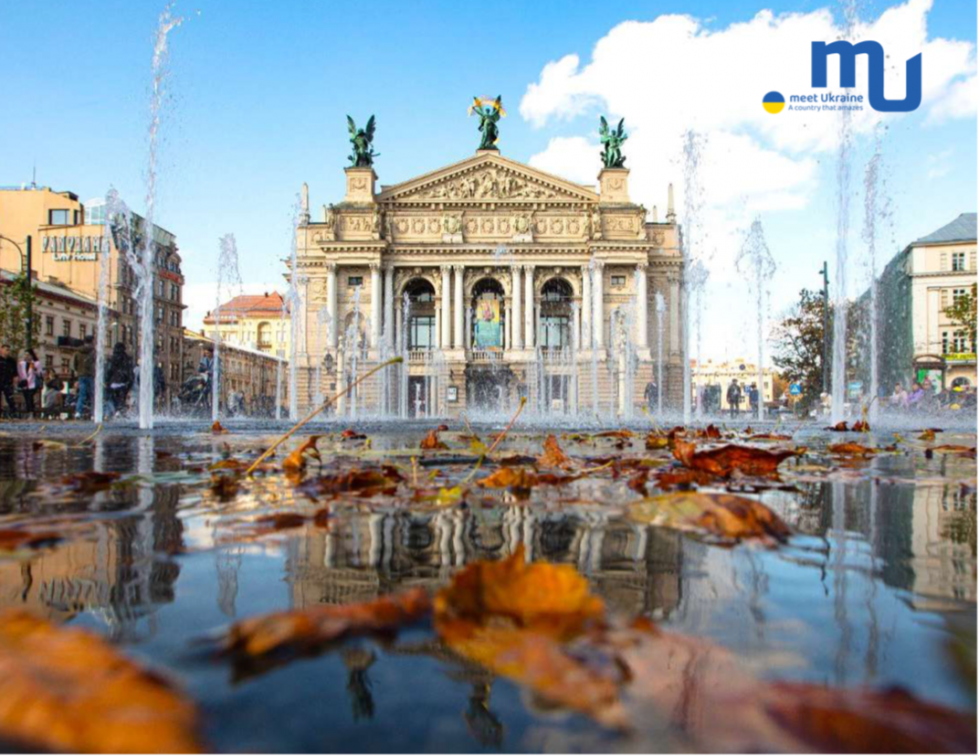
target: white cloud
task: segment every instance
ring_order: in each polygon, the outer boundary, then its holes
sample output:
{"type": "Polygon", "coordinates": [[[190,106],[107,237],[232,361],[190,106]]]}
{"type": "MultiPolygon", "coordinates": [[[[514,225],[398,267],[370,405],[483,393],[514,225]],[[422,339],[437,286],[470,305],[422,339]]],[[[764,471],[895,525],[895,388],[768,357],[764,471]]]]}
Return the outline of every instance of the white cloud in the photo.
{"type": "MultiPolygon", "coordinates": [[[[844,35],[828,9],[776,15],[765,9],[746,21],[715,30],[690,15],[662,15],[649,22],[630,21],[618,24],[596,43],[588,63],[571,53],[544,66],[538,81],[529,85],[520,104],[520,114],[536,127],[588,116],[587,135],[556,137],[530,164],[590,184],[597,172],[599,147],[594,138],[599,112],[614,120],[624,117],[630,136],[625,148],[632,200],[658,207],[663,217],[668,182],[675,183],[678,213],[684,217],[683,134],[690,128],[708,136],[700,162],[700,180],[705,189],[703,256],[711,259],[712,281],[730,281],[741,233],[755,214],[804,209],[817,193],[818,166],[838,146],[840,119],[833,113],[822,112],[767,114],[760,103],[765,93],[774,89],[785,95],[819,92],[811,88],[811,41],[837,39],[844,35]]],[[[878,18],[854,27],[852,39],[880,41],[886,51],[885,96],[893,100],[905,94],[905,61],[923,53],[922,110],[933,120],[975,116],[976,108],[976,53],[972,42],[927,37],[927,22],[932,0],[912,0],[885,10],[878,18]]],[[[853,114],[852,127],[856,135],[869,134],[879,121],[902,117],[867,109],[853,114]]],[[[867,96],[867,57],[857,59],[857,88],[848,92],[867,96]]],[[[839,61],[834,55],[828,65],[829,82],[839,81],[839,61]]]]}

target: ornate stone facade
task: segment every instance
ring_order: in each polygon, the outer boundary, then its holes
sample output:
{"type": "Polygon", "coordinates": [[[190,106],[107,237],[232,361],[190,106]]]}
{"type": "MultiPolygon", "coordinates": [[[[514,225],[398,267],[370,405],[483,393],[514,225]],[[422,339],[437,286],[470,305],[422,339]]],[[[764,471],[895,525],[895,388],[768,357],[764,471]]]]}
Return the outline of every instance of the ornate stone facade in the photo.
{"type": "Polygon", "coordinates": [[[670,206],[666,223],[647,223],[645,208],[629,201],[627,168],[605,168],[598,178],[602,193],[488,151],[399,184],[377,188],[373,168],[346,168],[346,195],[341,203],[324,205],[316,222],[305,205],[297,232],[297,278],[304,304],[297,352],[301,406],[345,385],[385,358],[405,355],[407,368],[361,387],[341,402],[339,412],[450,416],[479,408],[505,410],[524,394],[539,411],[567,412],[595,410],[629,416],[642,404],[645,386],[662,374],[667,404],[681,401],[682,341],[679,300],[683,270],[674,215],[670,206]]]}

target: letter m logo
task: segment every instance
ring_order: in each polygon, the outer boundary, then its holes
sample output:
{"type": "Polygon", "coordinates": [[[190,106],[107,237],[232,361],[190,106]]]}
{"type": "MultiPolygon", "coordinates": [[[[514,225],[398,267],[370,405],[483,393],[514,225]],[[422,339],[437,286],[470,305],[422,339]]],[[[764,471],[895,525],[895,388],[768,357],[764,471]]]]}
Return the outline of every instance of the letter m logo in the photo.
{"type": "Polygon", "coordinates": [[[884,49],[878,42],[866,41],[854,45],[843,39],[829,44],[822,42],[813,42],[811,54],[812,66],[812,88],[827,88],[827,60],[830,55],[838,53],[840,60],[840,85],[845,88],[856,86],[856,55],[868,54],[868,92],[871,108],[881,112],[911,112],[920,106],[922,91],[922,57],[920,53],[906,62],[906,97],[902,100],[889,100],[884,97],[884,49]]]}

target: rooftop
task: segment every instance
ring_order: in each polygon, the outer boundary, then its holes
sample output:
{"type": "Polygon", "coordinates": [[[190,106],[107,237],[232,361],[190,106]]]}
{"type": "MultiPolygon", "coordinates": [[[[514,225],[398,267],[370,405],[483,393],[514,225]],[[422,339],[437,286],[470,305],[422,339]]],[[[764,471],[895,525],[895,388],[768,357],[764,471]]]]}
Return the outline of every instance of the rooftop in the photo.
{"type": "MultiPolygon", "coordinates": [[[[282,295],[277,292],[265,292],[264,294],[252,295],[239,295],[227,302],[220,305],[222,323],[239,318],[256,317],[282,317],[284,299],[282,295]]],[[[205,317],[204,322],[213,323],[215,319],[213,310],[205,317]]]]}
{"type": "Polygon", "coordinates": [[[938,244],[977,241],[977,213],[962,213],[953,221],[933,232],[916,240],[913,244],[938,244]]]}

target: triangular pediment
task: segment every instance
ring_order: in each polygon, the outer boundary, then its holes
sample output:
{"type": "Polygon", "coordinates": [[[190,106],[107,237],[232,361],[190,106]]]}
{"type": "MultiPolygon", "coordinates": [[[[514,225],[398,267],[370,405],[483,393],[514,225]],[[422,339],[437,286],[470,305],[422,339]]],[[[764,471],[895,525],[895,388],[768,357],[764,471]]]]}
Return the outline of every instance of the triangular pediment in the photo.
{"type": "Polygon", "coordinates": [[[598,202],[599,196],[593,189],[553,175],[494,153],[485,152],[401,183],[383,188],[376,199],[380,202],[434,203],[513,202],[598,202]]]}

